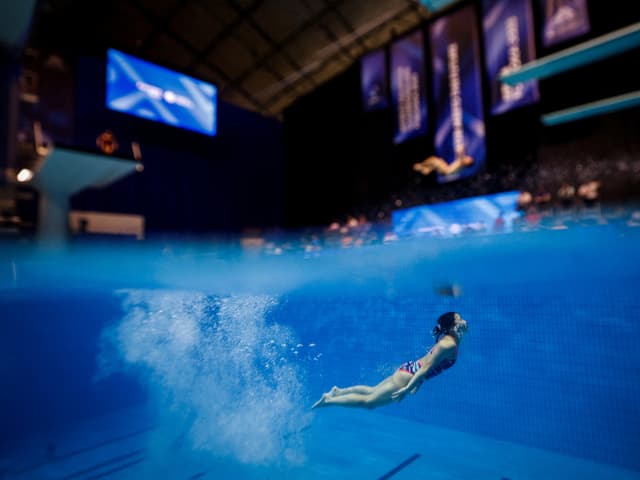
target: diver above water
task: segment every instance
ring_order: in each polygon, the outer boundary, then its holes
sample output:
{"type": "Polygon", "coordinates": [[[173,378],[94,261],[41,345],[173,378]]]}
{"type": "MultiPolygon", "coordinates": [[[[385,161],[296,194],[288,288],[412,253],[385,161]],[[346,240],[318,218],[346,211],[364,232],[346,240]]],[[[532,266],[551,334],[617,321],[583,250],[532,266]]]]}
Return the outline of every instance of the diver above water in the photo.
{"type": "Polygon", "coordinates": [[[431,156],[419,163],[413,165],[414,170],[424,175],[428,175],[435,170],[442,175],[451,175],[457,173],[466,168],[471,166],[474,162],[473,158],[465,154],[463,146],[456,148],[456,158],[450,163],[439,157],[435,156],[431,156]]]}
{"type": "Polygon", "coordinates": [[[415,361],[408,361],[401,366],[391,375],[375,386],[367,386],[361,385],[344,388],[339,388],[335,386],[313,405],[312,409],[330,406],[340,406],[372,409],[394,402],[402,401],[407,392],[415,394],[424,381],[438,375],[455,364],[458,354],[459,343],[467,329],[467,322],[456,312],[447,312],[440,316],[432,332],[436,342],[426,355],[415,361]]]}

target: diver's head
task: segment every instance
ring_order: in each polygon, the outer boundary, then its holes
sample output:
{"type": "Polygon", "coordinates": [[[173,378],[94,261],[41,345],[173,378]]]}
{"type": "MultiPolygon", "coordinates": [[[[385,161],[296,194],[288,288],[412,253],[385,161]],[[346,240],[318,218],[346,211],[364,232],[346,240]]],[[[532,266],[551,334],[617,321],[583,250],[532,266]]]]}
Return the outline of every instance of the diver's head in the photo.
{"type": "Polygon", "coordinates": [[[453,312],[448,312],[443,314],[438,318],[437,323],[431,334],[435,337],[436,341],[443,335],[449,334],[454,336],[459,340],[468,329],[467,322],[463,319],[459,313],[453,312]]]}

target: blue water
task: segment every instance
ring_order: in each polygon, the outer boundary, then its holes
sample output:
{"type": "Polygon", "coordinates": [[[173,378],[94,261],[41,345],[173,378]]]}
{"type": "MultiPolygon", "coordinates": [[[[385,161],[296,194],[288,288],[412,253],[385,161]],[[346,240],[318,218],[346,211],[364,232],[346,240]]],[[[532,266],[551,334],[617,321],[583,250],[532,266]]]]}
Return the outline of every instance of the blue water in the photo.
{"type": "MultiPolygon", "coordinates": [[[[136,447],[134,461],[118,460],[123,469],[107,478],[182,478],[340,478],[377,478],[416,452],[422,456],[395,476],[402,479],[426,465],[436,446],[426,447],[426,438],[403,438],[412,429],[428,428],[430,442],[446,437],[464,452],[476,445],[505,445],[558,456],[557,464],[571,472],[573,458],[640,475],[640,351],[635,344],[640,332],[640,230],[614,224],[555,231],[549,230],[480,237],[411,241],[346,250],[325,250],[316,256],[294,253],[272,258],[196,241],[110,245],[74,245],[60,251],[5,245],[0,256],[0,478],[74,478],[60,466],[64,455],[138,429],[149,429],[136,447]],[[459,310],[470,324],[455,367],[425,384],[416,395],[373,412],[344,409],[309,410],[312,403],[333,385],[375,384],[405,361],[421,356],[432,343],[429,333],[439,313],[459,310]],[[456,284],[459,296],[444,295],[442,287],[456,284]],[[168,471],[194,461],[180,476],[168,471]],[[386,468],[385,455],[397,459],[386,468]],[[366,464],[376,468],[359,476],[366,464]]],[[[436,478],[502,478],[471,474],[474,463],[509,478],[497,452],[495,461],[485,451],[483,461],[459,458],[462,471],[436,478]]],[[[536,469],[536,459],[526,452],[518,462],[523,471],[536,469]]],[[[101,478],[86,473],[76,478],[101,478]]]]}

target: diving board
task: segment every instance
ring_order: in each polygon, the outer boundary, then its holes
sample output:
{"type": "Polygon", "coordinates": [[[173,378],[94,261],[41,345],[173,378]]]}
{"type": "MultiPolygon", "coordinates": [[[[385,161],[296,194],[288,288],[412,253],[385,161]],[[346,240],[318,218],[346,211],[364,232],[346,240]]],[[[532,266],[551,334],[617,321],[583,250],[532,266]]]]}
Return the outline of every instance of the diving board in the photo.
{"type": "Polygon", "coordinates": [[[449,7],[454,4],[460,0],[420,0],[420,3],[427,8],[428,11],[432,14],[449,7]]]}
{"type": "Polygon", "coordinates": [[[574,121],[593,116],[610,113],[616,111],[640,106],[640,90],[634,92],[605,99],[558,111],[542,116],[542,123],[547,126],[553,126],[574,121]]]}
{"type": "Polygon", "coordinates": [[[558,52],[527,63],[518,69],[502,75],[500,80],[510,85],[514,85],[531,80],[547,78],[572,69],[592,63],[616,55],[621,54],[629,50],[640,47],[640,21],[621,29],[612,32],[558,52]]]}
{"type": "Polygon", "coordinates": [[[38,235],[39,239],[56,246],[67,240],[69,212],[69,200],[72,195],[87,187],[105,187],[137,171],[141,171],[142,164],[126,159],[58,147],[54,147],[49,155],[44,158],[44,163],[36,173],[31,184],[38,189],[40,195],[38,217],[38,235]]]}

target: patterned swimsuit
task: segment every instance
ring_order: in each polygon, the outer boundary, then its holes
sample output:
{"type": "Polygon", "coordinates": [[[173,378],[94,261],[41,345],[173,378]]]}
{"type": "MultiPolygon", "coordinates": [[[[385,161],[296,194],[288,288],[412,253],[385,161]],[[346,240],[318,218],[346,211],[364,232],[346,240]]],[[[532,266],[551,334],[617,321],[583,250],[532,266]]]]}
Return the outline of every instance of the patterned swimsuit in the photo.
{"type": "MultiPolygon", "coordinates": [[[[432,365],[423,380],[427,380],[436,376],[440,374],[445,370],[451,367],[455,364],[457,357],[458,348],[456,345],[456,355],[453,360],[447,359],[443,359],[440,363],[436,365],[432,365]]],[[[419,359],[415,361],[409,361],[400,366],[399,369],[413,375],[422,367],[422,363],[419,359]]],[[[433,348],[429,351],[428,355],[432,354],[433,348]]]]}

